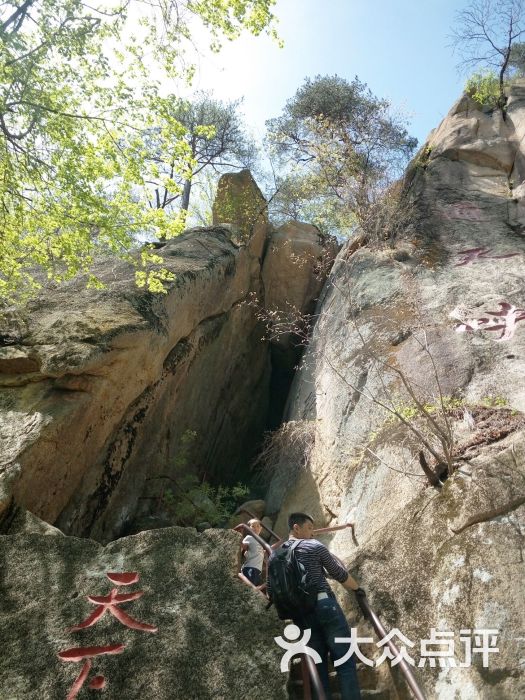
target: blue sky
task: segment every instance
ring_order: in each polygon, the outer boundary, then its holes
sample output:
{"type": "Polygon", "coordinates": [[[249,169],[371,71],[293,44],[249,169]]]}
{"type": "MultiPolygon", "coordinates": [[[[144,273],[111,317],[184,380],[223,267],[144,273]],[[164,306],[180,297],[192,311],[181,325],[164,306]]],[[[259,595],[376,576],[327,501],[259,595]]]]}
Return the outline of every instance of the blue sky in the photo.
{"type": "Polygon", "coordinates": [[[275,13],[279,19],[279,32],[286,45],[281,50],[266,36],[256,38],[247,36],[225,46],[221,54],[213,55],[203,51],[198,63],[198,73],[194,83],[195,89],[212,89],[217,96],[226,99],[244,98],[243,111],[247,122],[256,134],[263,134],[265,120],[279,114],[286,100],[293,95],[306,76],[337,74],[350,80],[357,74],[378,97],[387,97],[408,115],[411,132],[422,144],[430,130],[438,125],[462,91],[464,77],[458,75],[452,50],[447,46],[456,11],[464,7],[467,0],[302,0],[278,0],[275,13]]]}

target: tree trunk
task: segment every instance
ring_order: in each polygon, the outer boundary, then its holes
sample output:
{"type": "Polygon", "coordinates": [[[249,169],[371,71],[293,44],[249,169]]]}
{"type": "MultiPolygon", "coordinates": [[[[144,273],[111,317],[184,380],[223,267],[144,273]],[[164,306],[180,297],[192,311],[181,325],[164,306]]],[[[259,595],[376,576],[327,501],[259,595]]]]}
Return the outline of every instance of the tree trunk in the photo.
{"type": "Polygon", "coordinates": [[[498,103],[498,105],[502,113],[503,120],[506,120],[506,115],[505,106],[507,99],[504,92],[504,75],[508,65],[510,59],[512,44],[510,40],[505,54],[503,63],[500,70],[499,77],[499,87],[500,93],[498,103]]]}
{"type": "Polygon", "coordinates": [[[192,184],[190,179],[185,181],[182,197],[181,210],[188,211],[190,197],[191,187],[192,184]]]}

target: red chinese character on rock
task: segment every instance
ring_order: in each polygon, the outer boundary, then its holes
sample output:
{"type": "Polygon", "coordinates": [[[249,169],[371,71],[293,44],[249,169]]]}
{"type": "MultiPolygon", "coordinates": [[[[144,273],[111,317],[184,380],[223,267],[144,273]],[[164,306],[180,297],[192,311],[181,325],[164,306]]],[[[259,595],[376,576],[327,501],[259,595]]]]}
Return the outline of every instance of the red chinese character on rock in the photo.
{"type": "Polygon", "coordinates": [[[479,206],[469,201],[465,200],[450,204],[440,207],[441,212],[443,217],[450,220],[459,220],[482,221],[487,220],[486,215],[479,206]]]}
{"type": "MultiPolygon", "coordinates": [[[[72,632],[77,631],[92,626],[108,612],[129,628],[149,632],[158,632],[158,627],[149,624],[137,621],[122,610],[118,606],[123,603],[132,601],[142,597],[145,591],[138,591],[125,594],[118,594],[118,588],[113,588],[109,594],[105,596],[88,595],[87,598],[92,603],[97,604],[97,609],[82,622],[77,625],[70,627],[65,631],[72,632]]],[[[138,581],[139,577],[136,572],[120,574],[110,573],[106,574],[111,581],[120,585],[129,585],[138,581]]]]}
{"type": "Polygon", "coordinates": [[[476,319],[462,319],[461,314],[458,309],[454,309],[450,316],[462,322],[455,326],[455,331],[459,333],[479,331],[501,331],[501,335],[496,340],[501,342],[510,340],[513,336],[518,322],[525,320],[525,309],[518,308],[507,302],[499,302],[500,311],[488,311],[485,313],[493,318],[484,317],[476,319]]]}
{"type": "Polygon", "coordinates": [[[500,255],[489,255],[491,249],[484,247],[477,247],[479,248],[468,249],[458,252],[458,255],[462,256],[462,259],[454,266],[464,266],[481,259],[503,259],[512,257],[521,254],[517,252],[500,255]]]}
{"type": "MultiPolygon", "coordinates": [[[[73,700],[78,694],[88,676],[92,666],[91,658],[102,655],[109,654],[121,654],[126,645],[120,644],[114,644],[107,646],[85,647],[71,648],[58,653],[58,657],[63,661],[68,662],[79,662],[85,659],[85,662],[80,673],[74,682],[67,697],[67,700],[73,700]]],[[[87,686],[92,689],[103,689],[105,686],[105,678],[101,675],[96,675],[87,686]]]]}
{"type": "MultiPolygon", "coordinates": [[[[141,591],[118,594],[118,588],[113,588],[109,594],[104,596],[88,595],[87,599],[98,606],[83,622],[67,629],[68,632],[78,631],[92,626],[108,612],[129,628],[141,631],[152,632],[158,632],[158,627],[134,619],[118,607],[123,603],[132,601],[141,597],[145,593],[141,591]]],[[[66,700],[74,700],[87,679],[92,666],[91,657],[107,654],[120,654],[126,646],[122,644],[113,644],[108,646],[84,647],[71,648],[58,653],[59,658],[63,661],[79,662],[85,660],[84,664],[68,695],[66,700]]],[[[120,573],[106,573],[108,579],[118,586],[127,586],[138,582],[139,576],[137,572],[124,572],[120,573]]],[[[103,689],[106,683],[105,678],[100,674],[91,679],[88,685],[90,689],[103,689]]]]}

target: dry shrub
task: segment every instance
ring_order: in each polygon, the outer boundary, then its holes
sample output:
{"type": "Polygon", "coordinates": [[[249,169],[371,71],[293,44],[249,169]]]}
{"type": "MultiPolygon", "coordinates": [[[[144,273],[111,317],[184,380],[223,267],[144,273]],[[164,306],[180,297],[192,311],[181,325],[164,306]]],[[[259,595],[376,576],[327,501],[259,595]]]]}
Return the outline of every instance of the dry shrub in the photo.
{"type": "Polygon", "coordinates": [[[284,422],[277,430],[266,433],[260,453],[254,461],[253,465],[257,470],[261,480],[266,483],[275,477],[284,483],[292,483],[299,471],[307,466],[315,443],[315,421],[299,420],[284,422]]]}
{"type": "Polygon", "coordinates": [[[413,235],[415,231],[416,213],[415,203],[411,200],[403,189],[402,184],[398,181],[383,191],[375,191],[371,187],[363,196],[357,197],[355,212],[359,227],[366,241],[373,245],[388,243],[393,246],[396,241],[413,235]]]}

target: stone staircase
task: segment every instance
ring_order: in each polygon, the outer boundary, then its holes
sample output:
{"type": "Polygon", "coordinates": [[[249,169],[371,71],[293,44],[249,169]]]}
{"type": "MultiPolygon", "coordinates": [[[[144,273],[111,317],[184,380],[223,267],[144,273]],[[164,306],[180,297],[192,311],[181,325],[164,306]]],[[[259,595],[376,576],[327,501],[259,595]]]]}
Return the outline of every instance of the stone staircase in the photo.
{"type": "MultiPolygon", "coordinates": [[[[358,660],[357,665],[357,670],[362,700],[397,700],[398,696],[382,669],[368,666],[358,660]]],[[[300,658],[296,657],[292,660],[289,676],[288,687],[289,700],[303,700],[304,693],[300,658]]],[[[341,696],[339,690],[339,685],[336,670],[332,669],[329,674],[332,700],[340,700],[341,696]]],[[[382,668],[386,669],[386,665],[382,668]]]]}

